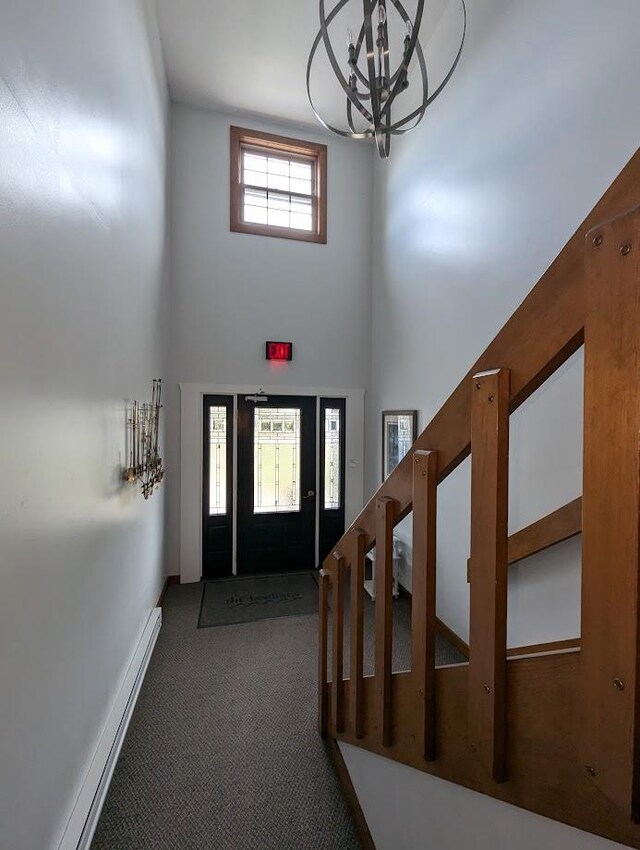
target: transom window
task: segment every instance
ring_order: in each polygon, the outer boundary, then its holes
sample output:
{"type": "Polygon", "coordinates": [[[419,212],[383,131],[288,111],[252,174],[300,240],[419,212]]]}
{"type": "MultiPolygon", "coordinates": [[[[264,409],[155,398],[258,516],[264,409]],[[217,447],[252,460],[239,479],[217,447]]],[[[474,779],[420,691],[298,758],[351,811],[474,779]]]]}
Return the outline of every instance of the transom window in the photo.
{"type": "Polygon", "coordinates": [[[237,128],[231,126],[231,230],[241,232],[326,243],[326,146],[237,128]]]}

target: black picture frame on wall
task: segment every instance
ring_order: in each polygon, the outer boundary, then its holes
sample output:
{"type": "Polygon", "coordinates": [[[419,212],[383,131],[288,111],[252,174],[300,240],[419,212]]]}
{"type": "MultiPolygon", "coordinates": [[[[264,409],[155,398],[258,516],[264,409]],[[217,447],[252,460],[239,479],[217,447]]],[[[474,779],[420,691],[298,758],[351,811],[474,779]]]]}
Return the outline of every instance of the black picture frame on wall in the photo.
{"type": "Polygon", "coordinates": [[[382,481],[384,481],[406,454],[417,438],[418,410],[384,410],[382,414],[382,481]]]}

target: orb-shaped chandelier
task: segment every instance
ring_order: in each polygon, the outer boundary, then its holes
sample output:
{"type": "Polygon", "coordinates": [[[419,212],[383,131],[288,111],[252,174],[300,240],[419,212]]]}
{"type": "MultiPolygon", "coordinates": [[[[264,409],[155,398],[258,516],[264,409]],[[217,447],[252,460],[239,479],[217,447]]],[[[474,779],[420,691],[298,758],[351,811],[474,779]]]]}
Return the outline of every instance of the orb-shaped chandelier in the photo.
{"type": "Polygon", "coordinates": [[[404,134],[417,126],[429,105],[443,90],[457,67],[465,41],[467,18],[465,2],[460,0],[463,20],[462,35],[458,51],[448,73],[434,91],[429,91],[428,75],[423,51],[418,37],[423,17],[424,0],[418,0],[413,21],[400,0],[362,0],[363,7],[362,22],[356,37],[353,30],[348,29],[346,58],[347,76],[343,73],[329,36],[329,27],[340,12],[350,3],[355,4],[360,0],[339,0],[327,16],[325,8],[325,0],[319,0],[320,29],[313,43],[308,60],[306,78],[307,92],[311,106],[318,120],[330,131],[344,137],[356,139],[374,139],[381,158],[389,157],[391,136],[404,134]],[[314,104],[311,89],[312,68],[320,42],[324,46],[331,67],[346,97],[345,128],[336,127],[322,117],[314,104]],[[421,97],[418,105],[407,106],[398,118],[395,107],[402,107],[404,94],[409,87],[409,68],[415,56],[420,73],[421,97]],[[389,44],[389,12],[398,16],[398,21],[404,29],[403,47],[397,58],[392,56],[389,44]]]}

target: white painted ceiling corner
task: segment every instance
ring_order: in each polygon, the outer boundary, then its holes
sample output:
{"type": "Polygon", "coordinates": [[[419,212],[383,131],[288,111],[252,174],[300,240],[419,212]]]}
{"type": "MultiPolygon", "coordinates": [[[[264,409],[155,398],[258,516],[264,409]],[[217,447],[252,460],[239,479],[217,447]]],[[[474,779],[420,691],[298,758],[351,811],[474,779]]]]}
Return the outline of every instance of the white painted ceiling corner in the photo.
{"type": "MultiPolygon", "coordinates": [[[[318,0],[282,0],[269,4],[253,0],[155,0],[171,97],[175,101],[221,111],[259,116],[319,128],[307,99],[305,77],[308,54],[319,27],[318,0]]],[[[318,104],[328,111],[327,119],[340,122],[344,113],[344,102],[327,63],[320,67],[316,79],[318,104]]],[[[426,46],[450,0],[426,0],[421,42],[426,46]]],[[[344,20],[337,21],[332,36],[337,51],[344,41],[341,26],[346,34],[346,22],[356,28],[360,0],[347,5],[344,20]]],[[[331,0],[327,0],[327,9],[333,8],[331,0]]]]}

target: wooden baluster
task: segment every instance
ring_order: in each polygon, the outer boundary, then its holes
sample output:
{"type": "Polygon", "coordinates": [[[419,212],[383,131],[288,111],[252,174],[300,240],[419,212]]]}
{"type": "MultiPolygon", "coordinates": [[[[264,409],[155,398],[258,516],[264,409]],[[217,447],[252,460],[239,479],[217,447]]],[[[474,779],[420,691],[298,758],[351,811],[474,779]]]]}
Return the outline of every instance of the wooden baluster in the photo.
{"type": "Polygon", "coordinates": [[[496,782],[506,781],[506,657],[507,587],[509,389],[510,377],[508,369],[499,369],[474,375],[472,389],[471,437],[471,569],[469,697],[469,744],[496,782]]]}
{"type": "Polygon", "coordinates": [[[640,730],[638,695],[640,681],[638,643],[639,635],[639,577],[640,555],[638,519],[640,514],[640,479],[638,441],[640,427],[640,207],[590,232],[586,245],[586,281],[582,583],[581,709],[583,722],[580,734],[582,769],[608,797],[637,820],[640,816],[640,730]]]}
{"type": "Polygon", "coordinates": [[[344,732],[343,694],[343,664],[344,642],[344,581],[345,559],[337,552],[333,553],[334,562],[332,570],[332,659],[332,687],[331,691],[332,714],[336,733],[344,732]]]}
{"type": "Polygon", "coordinates": [[[323,738],[327,738],[328,726],[328,688],[327,684],[328,668],[328,598],[330,583],[330,576],[327,570],[321,569],[319,575],[319,627],[318,650],[318,696],[319,700],[318,713],[319,732],[323,738]]]}
{"type": "Polygon", "coordinates": [[[413,535],[412,560],[411,671],[419,695],[421,716],[418,728],[420,749],[426,760],[433,760],[436,756],[435,731],[435,650],[436,618],[436,504],[437,482],[437,452],[416,451],[414,455],[413,478],[413,535]]]}
{"type": "Polygon", "coordinates": [[[366,536],[362,531],[356,530],[352,538],[351,553],[351,593],[350,664],[350,701],[351,725],[357,738],[361,738],[364,733],[363,699],[364,695],[363,686],[364,614],[364,588],[365,570],[366,536]]]}
{"type": "Polygon", "coordinates": [[[392,646],[393,600],[392,596],[393,580],[393,532],[395,513],[395,500],[384,497],[377,500],[376,513],[375,622],[375,684],[377,699],[376,713],[381,736],[382,745],[386,747],[392,745],[392,646]]]}

